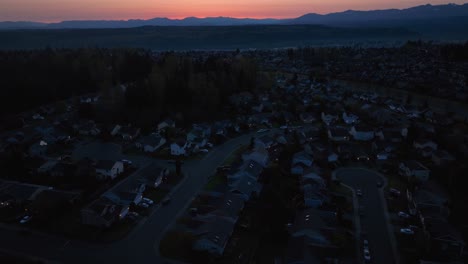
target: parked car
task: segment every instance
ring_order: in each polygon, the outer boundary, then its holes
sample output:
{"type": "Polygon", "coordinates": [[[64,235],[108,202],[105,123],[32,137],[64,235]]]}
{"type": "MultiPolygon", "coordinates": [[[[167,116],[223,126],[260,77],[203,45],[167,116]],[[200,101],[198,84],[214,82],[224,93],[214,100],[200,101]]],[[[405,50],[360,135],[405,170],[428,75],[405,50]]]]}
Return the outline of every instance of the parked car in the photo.
{"type": "Polygon", "coordinates": [[[364,248],[364,258],[366,261],[370,261],[371,259],[370,252],[368,248],[366,248],[368,247],[364,248]]]}
{"type": "Polygon", "coordinates": [[[190,210],[189,210],[191,215],[195,216],[198,212],[198,208],[190,208],[190,210]]]}
{"type": "Polygon", "coordinates": [[[126,159],[122,159],[121,162],[128,166],[131,166],[133,164],[132,161],[126,159]]]}
{"type": "Polygon", "coordinates": [[[407,219],[410,218],[410,215],[404,212],[400,211],[398,214],[399,217],[407,219]]]}
{"type": "Polygon", "coordinates": [[[227,171],[231,169],[231,166],[220,166],[216,169],[219,171],[227,171]]]}
{"type": "Polygon", "coordinates": [[[414,231],[412,229],[408,228],[401,228],[400,231],[400,233],[409,235],[413,235],[414,233],[414,231]]]}
{"type": "Polygon", "coordinates": [[[137,219],[139,216],[140,215],[136,212],[130,212],[127,214],[127,218],[129,218],[129,219],[134,221],[137,220],[137,219]]]}
{"type": "Polygon", "coordinates": [[[356,192],[357,196],[361,196],[360,197],[362,196],[362,192],[361,189],[357,189],[356,192]]]}
{"type": "Polygon", "coordinates": [[[369,245],[369,243],[367,239],[364,239],[363,242],[364,247],[368,247],[369,245]]]}
{"type": "Polygon", "coordinates": [[[24,224],[30,221],[32,217],[33,216],[27,215],[25,215],[22,219],[21,217],[20,224],[24,224]]]}
{"type": "Polygon", "coordinates": [[[144,197],[143,199],[142,197],[143,202],[149,205],[153,205],[154,203],[154,201],[148,198],[144,197]]]}
{"type": "Polygon", "coordinates": [[[145,208],[149,208],[150,207],[149,204],[148,204],[144,202],[141,202],[137,205],[140,207],[145,208]]]}
{"type": "Polygon", "coordinates": [[[394,195],[395,196],[400,196],[401,192],[398,190],[394,188],[391,188],[390,190],[390,194],[394,195]]]}

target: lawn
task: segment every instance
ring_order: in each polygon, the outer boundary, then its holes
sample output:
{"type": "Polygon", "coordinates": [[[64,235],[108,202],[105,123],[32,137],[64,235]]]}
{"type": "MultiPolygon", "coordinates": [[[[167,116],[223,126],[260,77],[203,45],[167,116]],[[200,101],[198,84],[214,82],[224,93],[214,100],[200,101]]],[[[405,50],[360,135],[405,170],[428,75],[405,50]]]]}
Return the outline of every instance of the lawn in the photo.
{"type": "Polygon", "coordinates": [[[386,191],[389,191],[390,188],[394,188],[399,190],[403,193],[407,188],[407,184],[400,176],[395,174],[392,174],[387,176],[387,182],[386,191]]]}
{"type": "Polygon", "coordinates": [[[248,146],[247,145],[243,145],[237,149],[228,156],[223,163],[223,166],[230,166],[234,163],[239,159],[241,158],[242,153],[244,153],[248,148],[248,146]]]}
{"type": "Polygon", "coordinates": [[[222,184],[226,185],[227,183],[227,181],[226,176],[222,173],[219,172],[217,173],[211,177],[207,183],[204,188],[205,191],[213,191],[218,186],[222,184]]]}
{"type": "Polygon", "coordinates": [[[352,191],[348,188],[346,187],[342,184],[331,184],[330,191],[333,192],[337,193],[350,198],[352,197],[352,191]]]}
{"type": "Polygon", "coordinates": [[[158,203],[162,200],[163,200],[165,196],[169,193],[169,190],[167,189],[158,188],[158,189],[153,188],[149,188],[145,190],[144,197],[146,197],[152,200],[156,203],[158,203]]]}

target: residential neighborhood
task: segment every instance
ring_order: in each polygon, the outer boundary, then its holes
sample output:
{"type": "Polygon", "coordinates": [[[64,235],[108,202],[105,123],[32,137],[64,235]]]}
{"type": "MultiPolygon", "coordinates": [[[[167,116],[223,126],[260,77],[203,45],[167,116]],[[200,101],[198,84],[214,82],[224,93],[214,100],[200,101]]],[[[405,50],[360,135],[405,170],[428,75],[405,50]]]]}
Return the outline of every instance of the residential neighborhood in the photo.
{"type": "MultiPolygon", "coordinates": [[[[352,49],[346,55],[360,58],[353,73],[337,59],[324,63],[333,78],[322,78],[312,62],[285,49],[210,52],[196,51],[179,54],[200,61],[209,61],[212,55],[226,63],[239,57],[255,57],[259,62],[260,71],[271,79],[267,89],[235,90],[222,103],[223,112],[207,120],[193,119],[177,110],[162,114],[156,122],[144,120],[132,122],[99,118],[100,110],[108,106],[108,95],[102,92],[70,98],[61,102],[44,106],[20,114],[24,124],[17,128],[1,130],[0,154],[5,173],[0,181],[0,227],[5,233],[0,248],[8,248],[6,241],[18,238],[29,246],[37,243],[37,248],[18,252],[44,260],[46,252],[56,252],[51,259],[66,263],[118,262],[121,252],[131,248],[135,253],[121,262],[135,258],[135,263],[177,263],[398,263],[462,263],[466,260],[465,243],[468,234],[464,214],[466,207],[462,192],[457,186],[463,185],[468,145],[467,107],[457,110],[434,103],[378,90],[357,88],[343,79],[376,80],[380,83],[413,82],[414,71],[422,72],[417,78],[426,78],[425,69],[433,67],[429,62],[401,70],[390,50],[363,49],[357,54],[352,49]],[[370,74],[364,62],[376,55],[387,64],[376,62],[378,70],[370,74]],[[385,74],[388,65],[393,65],[391,73],[385,74]],[[82,254],[87,244],[91,253],[82,254]],[[91,260],[94,253],[101,256],[91,260]]],[[[424,45],[414,51],[416,58],[421,56],[424,45]]],[[[153,51],[154,60],[165,55],[153,51]]],[[[463,90],[453,92],[463,97],[463,90]]],[[[442,97],[451,101],[452,94],[442,97]]],[[[433,61],[428,55],[423,61],[433,61]]],[[[431,90],[431,96],[441,91],[431,90]]]]}

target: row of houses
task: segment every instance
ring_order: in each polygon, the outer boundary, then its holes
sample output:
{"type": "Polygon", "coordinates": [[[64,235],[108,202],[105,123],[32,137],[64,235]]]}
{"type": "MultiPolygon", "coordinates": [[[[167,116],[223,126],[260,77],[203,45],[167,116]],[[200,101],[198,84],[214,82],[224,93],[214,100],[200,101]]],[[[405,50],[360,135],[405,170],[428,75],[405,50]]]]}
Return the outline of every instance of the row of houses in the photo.
{"type": "Polygon", "coordinates": [[[142,176],[129,178],[124,180],[103,194],[97,199],[92,202],[81,210],[81,220],[82,224],[105,228],[109,228],[114,224],[126,217],[131,207],[131,206],[138,205],[142,200],[146,188],[158,188],[169,175],[169,169],[157,167],[151,170],[151,173],[140,175],[142,176]]]}

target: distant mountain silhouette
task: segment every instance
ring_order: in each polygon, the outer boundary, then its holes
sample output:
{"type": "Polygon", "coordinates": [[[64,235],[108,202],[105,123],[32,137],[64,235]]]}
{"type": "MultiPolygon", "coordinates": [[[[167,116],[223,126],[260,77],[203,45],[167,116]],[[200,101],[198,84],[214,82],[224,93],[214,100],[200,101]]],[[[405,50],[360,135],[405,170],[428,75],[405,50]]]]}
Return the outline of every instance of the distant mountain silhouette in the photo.
{"type": "Polygon", "coordinates": [[[312,13],[306,14],[297,18],[285,19],[261,19],[241,18],[219,17],[211,17],[203,18],[189,17],[181,19],[156,18],[145,20],[136,19],[128,20],[87,20],[65,21],[55,23],[23,22],[0,22],[0,29],[59,29],[78,28],[82,29],[91,28],[128,28],[146,26],[229,26],[252,25],[306,24],[317,24],[339,26],[360,26],[363,24],[383,26],[403,26],[407,24],[401,21],[424,21],[433,20],[437,21],[442,20],[446,23],[450,20],[455,20],[461,18],[468,17],[468,4],[459,5],[455,4],[447,4],[445,5],[426,5],[418,6],[406,9],[395,9],[364,11],[355,11],[351,10],[323,15],[312,13]]]}
{"type": "Polygon", "coordinates": [[[348,25],[359,24],[367,22],[392,21],[411,20],[420,20],[447,18],[452,18],[468,16],[468,4],[458,5],[454,4],[438,5],[428,5],[430,4],[404,9],[391,9],[367,11],[358,11],[350,10],[342,12],[323,15],[312,13],[293,19],[287,20],[284,22],[294,24],[317,24],[315,23],[330,25],[348,25]]]}

